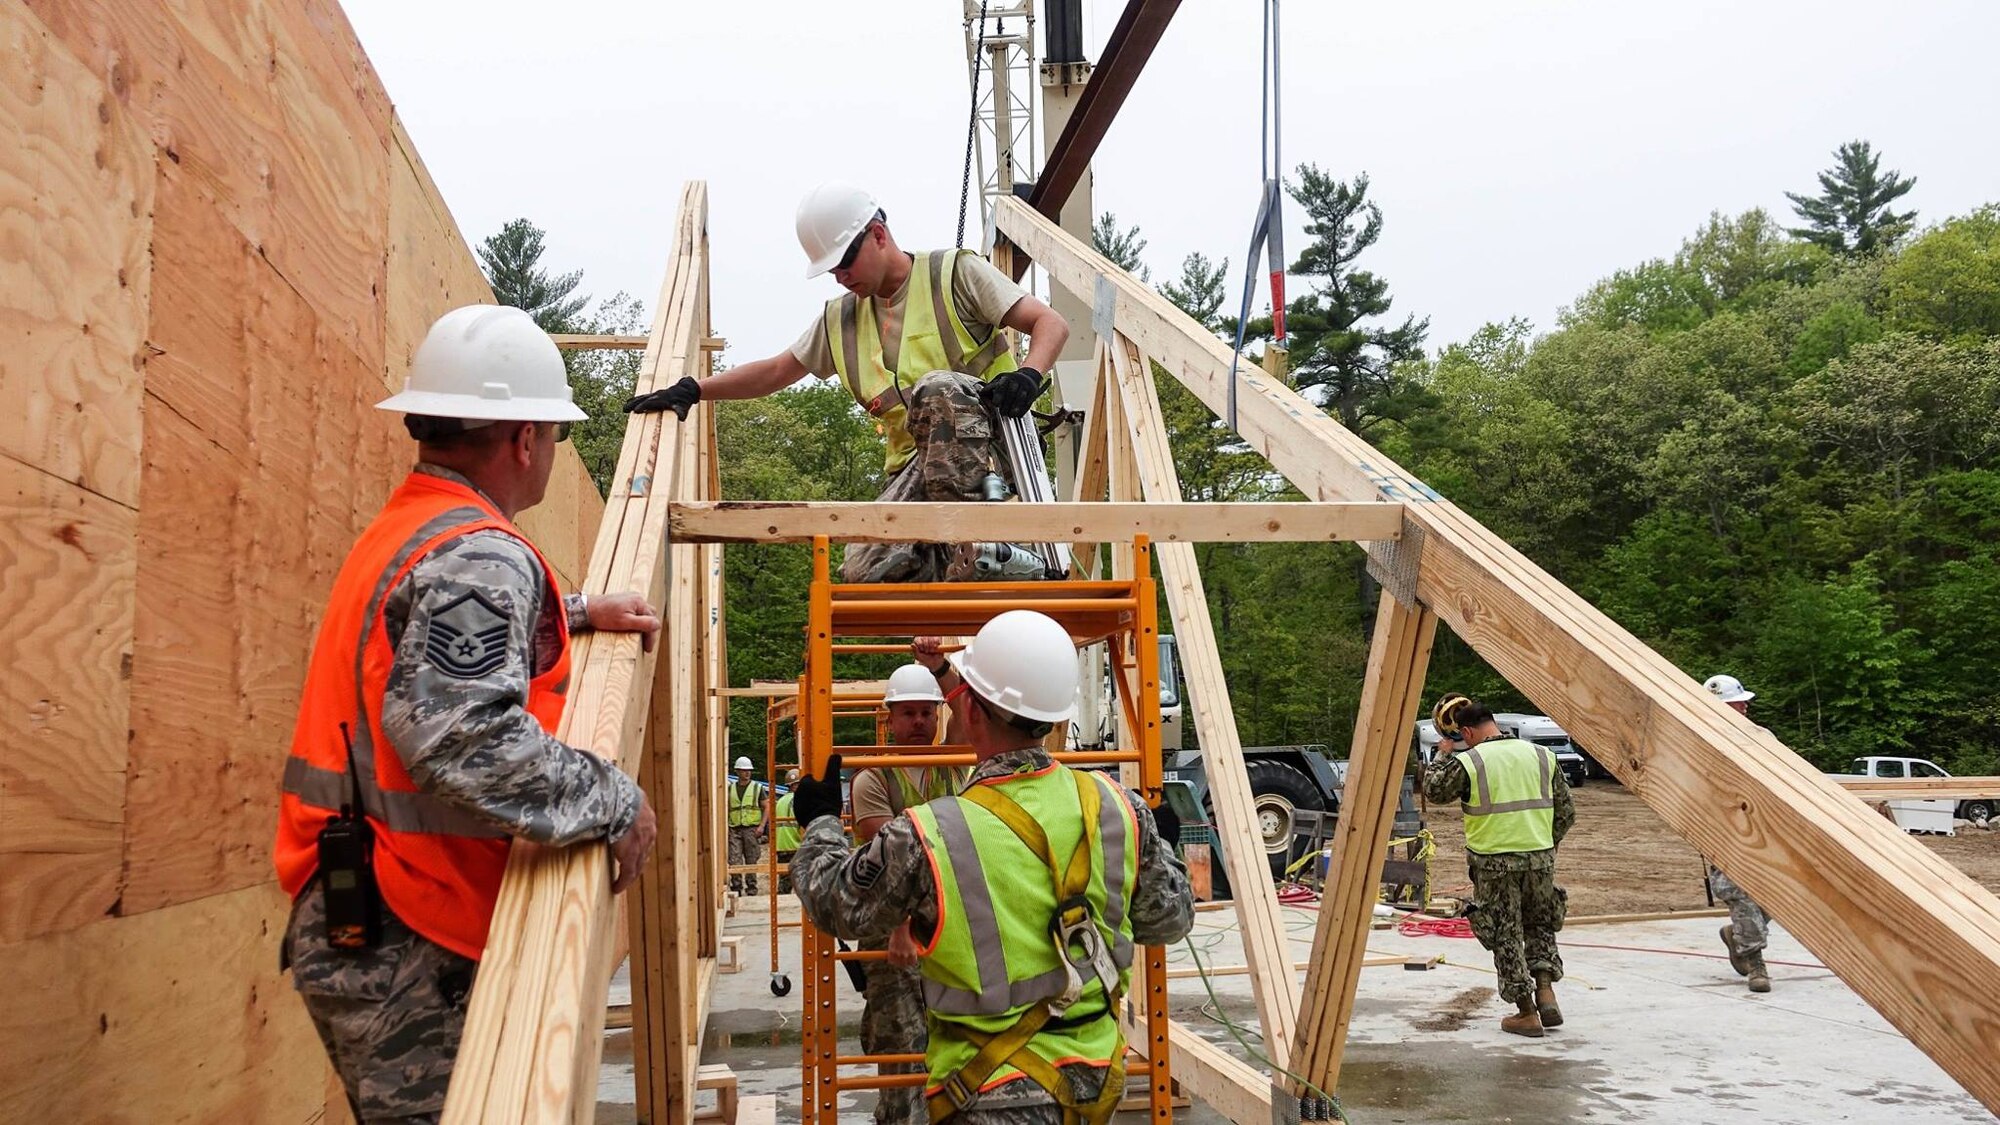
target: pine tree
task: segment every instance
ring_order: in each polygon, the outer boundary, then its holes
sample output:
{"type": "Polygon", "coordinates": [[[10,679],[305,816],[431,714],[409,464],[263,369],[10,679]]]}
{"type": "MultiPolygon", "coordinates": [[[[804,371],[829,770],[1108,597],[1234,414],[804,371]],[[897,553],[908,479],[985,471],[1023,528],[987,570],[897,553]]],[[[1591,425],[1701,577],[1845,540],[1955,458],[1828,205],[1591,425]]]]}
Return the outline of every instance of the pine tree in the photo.
{"type": "Polygon", "coordinates": [[[1150,281],[1150,271],[1143,263],[1141,256],[1148,243],[1141,235],[1137,225],[1121,230],[1113,212],[1105,211],[1092,225],[1093,248],[1140,281],[1150,281]]]}
{"type": "Polygon", "coordinates": [[[1164,282],[1158,287],[1161,294],[1205,328],[1213,332],[1221,329],[1223,323],[1219,313],[1227,297],[1227,283],[1228,259],[1215,263],[1199,252],[1192,252],[1182,262],[1180,277],[1173,281],[1164,282]]]}
{"type": "Polygon", "coordinates": [[[1822,191],[1816,197],[1786,192],[1805,227],[1791,229],[1789,233],[1843,255],[1863,255],[1891,246],[1911,229],[1917,216],[1915,210],[1897,213],[1888,206],[1912,189],[1916,179],[1903,179],[1897,171],[1879,172],[1880,158],[1863,139],[1842,144],[1835,152],[1836,164],[1817,176],[1822,191]]]}
{"type": "MultiPolygon", "coordinates": [[[[1381,422],[1405,419],[1429,400],[1421,385],[1398,369],[1404,362],[1421,358],[1429,320],[1409,316],[1394,327],[1362,323],[1388,314],[1393,304],[1386,280],[1354,264],[1378,240],[1384,224],[1381,209],[1367,198],[1370,180],[1363,172],[1350,182],[1333,178],[1312,164],[1299,167],[1297,182],[1287,184],[1288,193],[1307,213],[1306,231],[1313,239],[1287,272],[1311,282],[1311,291],[1287,302],[1289,360],[1295,384],[1353,432],[1365,436],[1381,422]]],[[[1268,318],[1250,323],[1247,335],[1270,339],[1273,325],[1268,318]]]]}
{"type": "Polygon", "coordinates": [[[544,232],[524,217],[507,222],[500,231],[486,238],[477,249],[497,302],[526,310],[543,330],[552,333],[575,332],[579,316],[590,301],[587,295],[571,296],[582,276],[581,270],[552,276],[538,264],[544,248],[544,232]]]}

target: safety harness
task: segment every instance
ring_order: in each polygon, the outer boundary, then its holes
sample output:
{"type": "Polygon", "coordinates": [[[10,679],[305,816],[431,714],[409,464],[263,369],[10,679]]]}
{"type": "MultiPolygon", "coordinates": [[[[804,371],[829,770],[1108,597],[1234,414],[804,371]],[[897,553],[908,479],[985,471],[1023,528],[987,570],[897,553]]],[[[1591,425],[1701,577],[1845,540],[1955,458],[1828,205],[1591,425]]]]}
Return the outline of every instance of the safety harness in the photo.
{"type": "Polygon", "coordinates": [[[1096,977],[1103,985],[1105,1010],[1076,1020],[1113,1019],[1124,998],[1118,972],[1088,897],[1091,845],[1098,839],[1101,785],[1081,771],[1070,771],[1076,784],[1085,830],[1065,864],[1058,865],[1044,829],[1021,805],[991,785],[973,785],[960,796],[994,815],[1047,866],[1056,889],[1057,907],[1047,928],[1068,976],[1063,993],[1028,1008],[1010,1028],[993,1034],[953,1025],[950,1033],[971,1042],[979,1051],[928,1097],[929,1118],[934,1125],[965,1109],[995,1071],[1004,1065],[1013,1067],[1047,1091],[1061,1108],[1063,1125],[1104,1125],[1115,1111],[1126,1084],[1125,1037],[1120,1026],[1102,1088],[1094,1101],[1078,1102],[1062,1072],[1031,1049],[1030,1042],[1053,1020],[1063,1020],[1085,988],[1084,971],[1096,977]]]}

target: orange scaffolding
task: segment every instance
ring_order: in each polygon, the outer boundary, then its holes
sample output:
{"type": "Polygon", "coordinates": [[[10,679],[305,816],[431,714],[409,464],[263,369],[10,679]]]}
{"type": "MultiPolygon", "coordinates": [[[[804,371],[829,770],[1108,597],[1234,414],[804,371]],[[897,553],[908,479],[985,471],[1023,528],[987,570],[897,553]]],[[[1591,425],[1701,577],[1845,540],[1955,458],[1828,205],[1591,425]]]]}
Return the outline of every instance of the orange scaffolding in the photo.
{"type": "MultiPolygon", "coordinates": [[[[972,634],[998,613],[1014,609],[1038,609],[1065,627],[1078,645],[1107,642],[1115,696],[1137,744],[1118,752],[1057,752],[1057,760],[1072,764],[1136,763],[1139,793],[1154,807],[1162,800],[1159,695],[1157,598],[1148,541],[1141,535],[1134,543],[1131,580],[999,583],[833,584],[828,538],[815,537],[807,632],[807,666],[801,689],[802,771],[819,777],[835,753],[851,768],[972,764],[971,747],[948,744],[917,748],[875,744],[845,746],[834,743],[836,655],[906,651],[903,646],[879,643],[881,638],[972,634]]],[[[802,1125],[837,1125],[839,1092],[924,1084],[924,1074],[842,1075],[843,1068],[921,1062],[920,1056],[841,1054],[838,1041],[835,970],[838,962],[880,960],[880,951],[836,951],[834,938],[803,918],[800,925],[803,994],[802,1125]]],[[[1146,946],[1128,1000],[1141,1009],[1148,1049],[1128,1062],[1128,1075],[1147,1077],[1150,1119],[1157,1124],[1171,1121],[1172,1084],[1169,1065],[1165,951],[1159,946],[1146,946]]],[[[770,748],[775,755],[775,725],[770,748]]]]}

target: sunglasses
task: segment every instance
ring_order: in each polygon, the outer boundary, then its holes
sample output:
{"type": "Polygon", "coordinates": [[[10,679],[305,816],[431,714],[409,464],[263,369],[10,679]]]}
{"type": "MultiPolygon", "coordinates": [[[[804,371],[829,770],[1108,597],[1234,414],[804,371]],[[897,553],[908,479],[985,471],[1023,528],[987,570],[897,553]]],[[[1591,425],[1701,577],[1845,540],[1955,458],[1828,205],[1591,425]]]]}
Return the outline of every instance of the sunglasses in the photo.
{"type": "Polygon", "coordinates": [[[560,443],[567,441],[571,434],[575,422],[569,421],[555,422],[555,442],[560,443]]]}
{"type": "Polygon", "coordinates": [[[866,242],[873,224],[865,224],[862,230],[849,245],[843,256],[833,269],[843,271],[851,268],[859,253],[866,242]]]}

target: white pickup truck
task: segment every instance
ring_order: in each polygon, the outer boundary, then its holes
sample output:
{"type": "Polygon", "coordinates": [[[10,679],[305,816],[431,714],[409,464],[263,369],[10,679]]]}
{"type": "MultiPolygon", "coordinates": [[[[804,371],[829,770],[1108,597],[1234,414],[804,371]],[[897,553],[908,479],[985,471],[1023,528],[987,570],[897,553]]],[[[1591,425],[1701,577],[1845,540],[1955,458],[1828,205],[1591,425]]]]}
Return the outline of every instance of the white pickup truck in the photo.
{"type": "MultiPolygon", "coordinates": [[[[1992,819],[1996,803],[1990,798],[1980,797],[1957,801],[1947,798],[1897,800],[1889,802],[1890,809],[1897,817],[1897,823],[1907,829],[1952,832],[1952,818],[1978,822],[1992,819]],[[1942,818],[1942,828],[1918,827],[1918,821],[1938,822],[1942,818]]],[[[1929,760],[1910,757],[1884,756],[1866,756],[1853,759],[1848,772],[1837,776],[1844,780],[1863,779],[1950,778],[1949,773],[1929,760]]]]}

